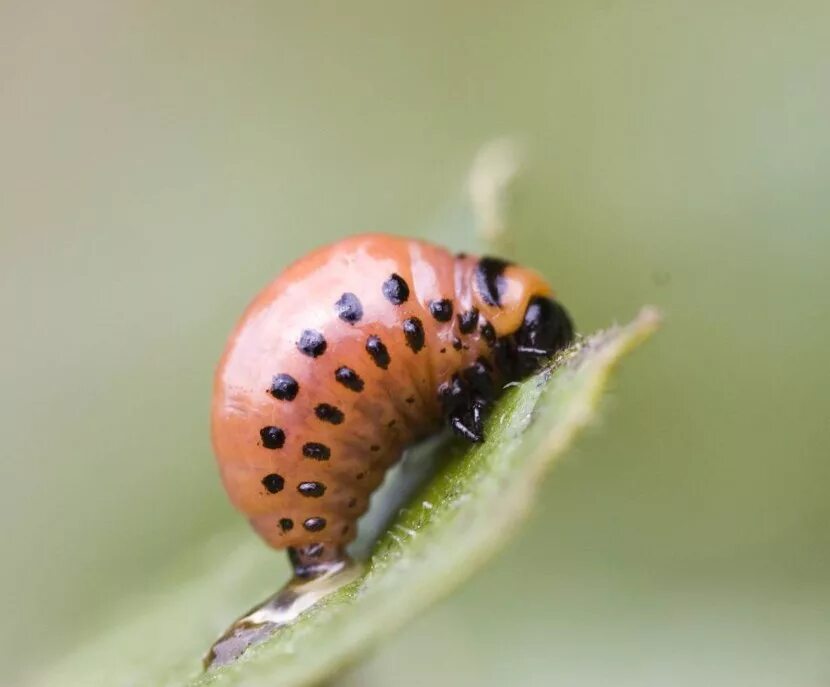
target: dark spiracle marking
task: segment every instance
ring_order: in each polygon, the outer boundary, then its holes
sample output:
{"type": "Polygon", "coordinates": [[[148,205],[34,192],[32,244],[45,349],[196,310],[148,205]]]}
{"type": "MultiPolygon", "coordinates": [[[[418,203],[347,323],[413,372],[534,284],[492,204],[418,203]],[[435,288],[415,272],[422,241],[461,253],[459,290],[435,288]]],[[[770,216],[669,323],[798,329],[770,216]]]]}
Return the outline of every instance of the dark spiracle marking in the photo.
{"type": "Polygon", "coordinates": [[[287,532],[292,530],[294,525],[293,520],[289,518],[281,518],[278,523],[279,527],[283,532],[287,532]]]}
{"type": "Polygon", "coordinates": [[[411,404],[415,403],[415,399],[416,400],[414,396],[410,396],[404,399],[407,404],[411,404]]]}
{"type": "Polygon", "coordinates": [[[338,407],[325,403],[321,403],[315,407],[314,411],[317,418],[325,422],[337,425],[342,423],[344,419],[344,414],[338,407]]]}
{"type": "Polygon", "coordinates": [[[352,369],[346,366],[341,366],[335,371],[334,375],[337,382],[354,392],[361,392],[364,388],[364,382],[360,376],[352,369]]]}
{"type": "Polygon", "coordinates": [[[270,449],[278,449],[283,447],[285,442],[285,433],[281,428],[273,426],[268,426],[261,428],[260,435],[263,447],[270,449]]]}
{"type": "Polygon", "coordinates": [[[320,332],[313,330],[304,330],[301,335],[297,343],[297,348],[304,354],[313,358],[318,357],[324,353],[328,344],[320,332]]]}
{"type": "Polygon", "coordinates": [[[346,524],[341,528],[341,535],[345,535],[349,530],[349,526],[350,525],[346,524]]]}
{"type": "Polygon", "coordinates": [[[317,460],[324,461],[329,460],[331,453],[329,447],[324,444],[316,442],[306,442],[302,448],[302,452],[305,457],[317,460]]]}
{"type": "Polygon", "coordinates": [[[365,473],[363,472],[361,472],[356,474],[356,478],[357,480],[361,480],[365,477],[365,473]]]}
{"type": "Polygon", "coordinates": [[[410,293],[408,285],[400,275],[394,273],[383,283],[382,290],[383,295],[394,305],[399,305],[407,301],[410,293]]]}
{"type": "Polygon", "coordinates": [[[320,531],[324,529],[326,525],[326,520],[321,517],[311,517],[304,520],[303,526],[307,531],[312,532],[316,532],[320,531]]]}
{"type": "Polygon", "coordinates": [[[457,351],[461,350],[462,348],[462,344],[461,340],[457,337],[453,337],[452,343],[452,347],[457,351]]]}
{"type": "Polygon", "coordinates": [[[477,289],[482,299],[489,305],[500,306],[502,297],[507,287],[507,283],[504,277],[504,270],[511,264],[499,258],[489,257],[484,257],[477,263],[475,278],[477,289]]]}
{"type": "Polygon", "coordinates": [[[388,368],[391,359],[388,351],[386,347],[378,336],[372,335],[367,338],[365,348],[377,366],[384,370],[388,368]]]}
{"type": "Polygon", "coordinates": [[[345,292],[335,304],[335,308],[339,318],[345,322],[353,325],[361,320],[363,316],[363,308],[361,302],[354,293],[349,292],[345,292]]]}
{"type": "Polygon", "coordinates": [[[453,311],[453,305],[451,300],[447,299],[442,299],[438,300],[434,300],[429,303],[429,310],[434,319],[439,322],[447,322],[452,319],[453,311]]]}
{"type": "Polygon", "coordinates": [[[279,400],[292,401],[296,398],[299,390],[299,384],[292,376],[284,373],[281,373],[273,377],[271,386],[269,392],[273,397],[279,400]]]}
{"type": "Polygon", "coordinates": [[[396,421],[394,418],[387,423],[387,427],[390,428],[394,427],[396,425],[396,421]]]}
{"type": "Polygon", "coordinates": [[[274,494],[280,492],[284,486],[284,478],[280,475],[272,472],[264,477],[261,482],[268,492],[274,494]]]}
{"type": "Polygon", "coordinates": [[[442,347],[439,352],[443,354],[446,353],[446,347],[442,347]]]}
{"type": "Polygon", "coordinates": [[[353,497],[354,498],[351,498],[347,505],[348,508],[352,508],[356,506],[357,502],[357,499],[353,497]]]}
{"type": "Polygon", "coordinates": [[[374,444],[370,446],[370,451],[375,452],[379,451],[381,447],[379,446],[381,445],[374,444]]]}
{"type": "Polygon", "coordinates": [[[475,330],[479,319],[479,312],[477,308],[474,307],[470,310],[462,313],[457,316],[459,330],[463,334],[468,334],[475,330]]]}
{"type": "Polygon", "coordinates": [[[423,325],[420,319],[415,317],[405,319],[402,326],[407,344],[415,353],[419,352],[424,346],[425,336],[423,325]]]}
{"type": "Polygon", "coordinates": [[[494,327],[490,323],[485,321],[481,327],[481,332],[483,337],[487,343],[492,347],[495,343],[497,338],[496,333],[494,327]]]}
{"type": "Polygon", "coordinates": [[[303,482],[298,485],[297,489],[300,494],[307,497],[313,497],[315,498],[323,496],[326,490],[326,486],[320,482],[311,481],[309,482],[303,482]]]}

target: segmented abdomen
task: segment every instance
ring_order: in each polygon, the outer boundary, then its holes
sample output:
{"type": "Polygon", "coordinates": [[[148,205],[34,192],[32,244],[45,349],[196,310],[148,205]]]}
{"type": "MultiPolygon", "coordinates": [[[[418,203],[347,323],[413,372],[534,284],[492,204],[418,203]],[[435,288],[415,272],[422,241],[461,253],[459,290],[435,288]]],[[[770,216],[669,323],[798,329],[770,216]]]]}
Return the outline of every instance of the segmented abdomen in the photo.
{"type": "Polygon", "coordinates": [[[249,517],[256,531],[275,548],[306,546],[312,542],[343,544],[355,538],[355,520],[366,510],[370,495],[407,445],[438,430],[443,420],[438,388],[460,371],[489,364],[494,333],[482,313],[475,309],[471,284],[478,264],[474,258],[455,257],[440,247],[419,241],[373,235],[351,238],[315,252],[290,267],[258,295],[239,322],[217,371],[212,412],[212,436],[224,484],[234,504],[249,517]]]}

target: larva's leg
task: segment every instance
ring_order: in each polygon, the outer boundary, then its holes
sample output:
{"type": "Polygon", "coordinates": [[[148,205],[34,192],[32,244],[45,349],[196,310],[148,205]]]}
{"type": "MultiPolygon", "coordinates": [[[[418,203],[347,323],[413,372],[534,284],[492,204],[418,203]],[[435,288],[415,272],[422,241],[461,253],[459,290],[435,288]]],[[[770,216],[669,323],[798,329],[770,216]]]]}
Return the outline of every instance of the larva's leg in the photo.
{"type": "Polygon", "coordinates": [[[481,397],[475,397],[470,400],[469,407],[458,413],[450,416],[450,423],[453,430],[462,437],[474,443],[480,443],[484,441],[484,422],[486,414],[492,405],[491,402],[481,397]]]}
{"type": "Polygon", "coordinates": [[[472,443],[479,443],[483,442],[483,437],[481,433],[477,431],[471,416],[465,413],[464,415],[452,415],[449,419],[450,426],[456,434],[472,443]]]}
{"type": "Polygon", "coordinates": [[[483,437],[483,426],[485,417],[492,404],[483,398],[477,398],[473,400],[471,408],[471,414],[474,428],[477,433],[478,434],[483,437]]]}
{"type": "Polygon", "coordinates": [[[313,543],[303,547],[288,548],[287,552],[292,565],[295,577],[305,580],[312,579],[344,567],[352,561],[343,546],[329,543],[313,543]]]}

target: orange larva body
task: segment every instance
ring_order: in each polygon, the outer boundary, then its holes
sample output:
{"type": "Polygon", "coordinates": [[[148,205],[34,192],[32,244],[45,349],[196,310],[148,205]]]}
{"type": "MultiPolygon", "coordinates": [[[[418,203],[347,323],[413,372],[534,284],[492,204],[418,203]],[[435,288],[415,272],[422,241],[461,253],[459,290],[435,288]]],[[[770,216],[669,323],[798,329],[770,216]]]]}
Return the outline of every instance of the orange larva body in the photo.
{"type": "MultiPolygon", "coordinates": [[[[527,325],[531,301],[551,303],[552,291],[536,273],[495,260],[455,255],[431,243],[383,235],[360,235],[317,250],[289,267],[254,299],[233,332],[216,374],[212,413],[212,438],[224,484],[234,505],[247,515],[256,531],[272,546],[300,553],[304,562],[342,556],[342,547],[356,536],[356,519],[367,509],[370,496],[407,445],[440,429],[449,414],[455,429],[473,440],[480,439],[480,413],[505,380],[522,374],[516,368],[529,346],[519,346],[514,339],[520,328],[524,342],[536,343],[535,324],[527,325]]],[[[570,324],[562,309],[557,310],[558,337],[545,353],[570,341],[570,324]]]]}

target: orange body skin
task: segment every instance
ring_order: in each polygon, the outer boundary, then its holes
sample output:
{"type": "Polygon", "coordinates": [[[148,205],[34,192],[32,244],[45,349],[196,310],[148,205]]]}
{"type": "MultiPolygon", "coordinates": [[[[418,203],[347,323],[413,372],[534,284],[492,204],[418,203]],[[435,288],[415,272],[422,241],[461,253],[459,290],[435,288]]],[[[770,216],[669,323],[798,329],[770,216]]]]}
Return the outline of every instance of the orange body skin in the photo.
{"type": "Polygon", "coordinates": [[[315,251],[290,266],[254,299],[233,331],[216,372],[212,409],[212,439],[223,483],[234,505],[248,517],[255,530],[274,548],[304,547],[315,542],[340,548],[356,537],[356,519],[367,510],[370,496],[407,445],[441,429],[443,422],[438,386],[480,358],[491,360],[491,347],[482,334],[482,326],[489,322],[499,338],[517,330],[530,297],[553,294],[547,284],[533,271],[509,265],[501,276],[502,291],[499,305],[489,304],[476,287],[475,270],[480,261],[474,256],[454,256],[443,248],[423,241],[374,234],[351,237],[315,251]],[[344,293],[355,294],[363,310],[359,321],[350,323],[339,316],[336,304],[344,293]],[[299,385],[294,399],[276,399],[270,391],[274,375],[289,374],[299,385]],[[325,340],[325,350],[315,357],[301,352],[297,343],[305,330],[317,331],[325,340]],[[396,305],[384,294],[383,284],[395,273],[408,285],[408,299],[396,305]],[[417,318],[423,324],[423,346],[415,351],[401,327],[407,318],[417,318]],[[390,355],[384,370],[365,349],[368,336],[379,336],[390,355]],[[361,392],[337,382],[334,372],[346,365],[364,382],[361,392]],[[263,427],[280,427],[285,439],[279,448],[265,448],[260,432],[263,427]],[[430,311],[430,302],[442,299],[452,300],[452,318],[442,323],[430,311]],[[461,333],[458,315],[475,308],[480,312],[478,327],[468,334],[461,333]],[[307,457],[302,450],[307,442],[323,443],[330,453],[326,461],[307,457]],[[337,424],[320,419],[314,410],[322,403],[340,410],[343,419],[337,424]],[[265,475],[278,475],[285,483],[274,494],[262,484],[265,475]],[[303,482],[323,485],[323,495],[310,496],[298,490],[303,482]],[[312,532],[304,524],[317,523],[312,532]]]}

